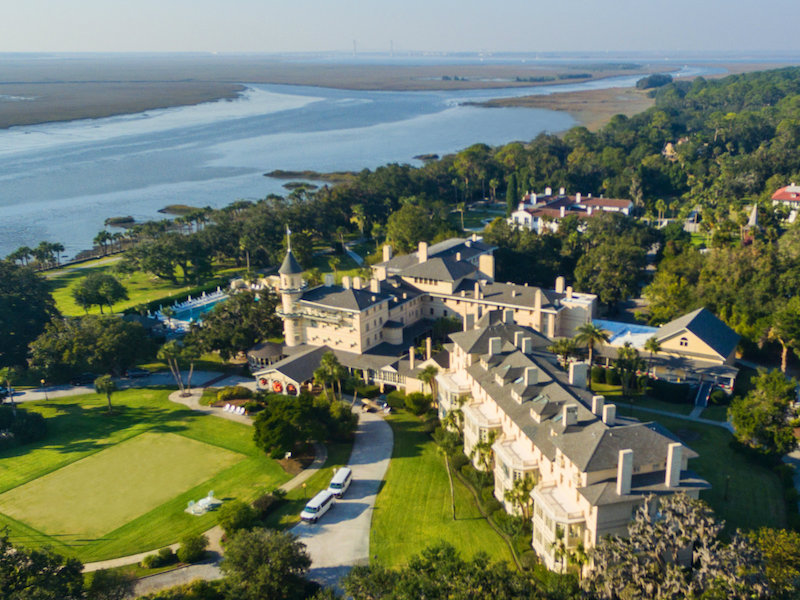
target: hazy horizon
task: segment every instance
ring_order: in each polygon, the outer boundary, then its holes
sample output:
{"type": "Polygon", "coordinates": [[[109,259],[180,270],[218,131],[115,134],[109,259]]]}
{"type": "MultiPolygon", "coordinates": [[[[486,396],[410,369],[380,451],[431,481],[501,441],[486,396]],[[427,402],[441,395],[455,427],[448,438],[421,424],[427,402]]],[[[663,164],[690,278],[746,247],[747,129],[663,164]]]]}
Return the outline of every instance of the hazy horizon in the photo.
{"type": "Polygon", "coordinates": [[[790,34],[782,37],[779,33],[800,16],[800,4],[792,0],[770,0],[757,4],[740,0],[673,1],[668,4],[633,0],[606,0],[603,4],[586,0],[563,0],[557,4],[516,0],[499,0],[491,5],[473,0],[438,0],[371,3],[349,0],[332,3],[321,0],[298,0],[292,4],[247,0],[141,0],[135,4],[102,0],[29,0],[7,6],[0,27],[0,53],[154,53],[175,52],[266,53],[352,53],[354,46],[360,53],[449,53],[472,52],[501,53],[615,53],[638,52],[664,54],[719,53],[800,53],[800,39],[790,34]]]}

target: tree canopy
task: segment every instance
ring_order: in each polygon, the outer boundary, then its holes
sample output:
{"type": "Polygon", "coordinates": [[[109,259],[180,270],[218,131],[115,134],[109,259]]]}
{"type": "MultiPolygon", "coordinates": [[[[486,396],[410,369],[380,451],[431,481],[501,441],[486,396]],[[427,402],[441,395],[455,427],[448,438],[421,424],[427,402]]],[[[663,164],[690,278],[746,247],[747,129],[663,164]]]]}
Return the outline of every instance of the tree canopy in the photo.
{"type": "Polygon", "coordinates": [[[6,261],[0,261],[0,341],[0,367],[7,366],[24,365],[28,354],[28,345],[40,335],[52,318],[58,314],[47,282],[30,268],[16,265],[6,261]]]}

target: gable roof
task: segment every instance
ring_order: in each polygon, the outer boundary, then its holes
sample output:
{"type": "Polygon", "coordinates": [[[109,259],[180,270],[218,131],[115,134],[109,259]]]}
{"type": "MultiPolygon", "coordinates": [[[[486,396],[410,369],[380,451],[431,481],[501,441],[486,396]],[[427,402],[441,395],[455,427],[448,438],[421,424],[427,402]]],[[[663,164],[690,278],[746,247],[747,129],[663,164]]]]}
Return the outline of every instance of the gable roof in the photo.
{"type": "Polygon", "coordinates": [[[670,338],[685,330],[690,331],[708,345],[723,358],[727,358],[732,353],[739,341],[740,336],[706,308],[700,308],[661,326],[654,336],[660,341],[670,338]]]}
{"type": "MultiPolygon", "coordinates": [[[[461,254],[462,260],[467,261],[481,254],[492,252],[494,247],[486,243],[480,237],[476,240],[469,238],[451,238],[432,245],[428,247],[428,260],[437,257],[443,258],[454,257],[457,253],[461,254]]],[[[397,273],[419,263],[418,251],[396,256],[387,261],[372,266],[385,266],[390,273],[397,273]]]]}
{"type": "Polygon", "coordinates": [[[800,186],[793,184],[777,189],[772,196],[772,200],[797,202],[800,203],[800,186]]]}

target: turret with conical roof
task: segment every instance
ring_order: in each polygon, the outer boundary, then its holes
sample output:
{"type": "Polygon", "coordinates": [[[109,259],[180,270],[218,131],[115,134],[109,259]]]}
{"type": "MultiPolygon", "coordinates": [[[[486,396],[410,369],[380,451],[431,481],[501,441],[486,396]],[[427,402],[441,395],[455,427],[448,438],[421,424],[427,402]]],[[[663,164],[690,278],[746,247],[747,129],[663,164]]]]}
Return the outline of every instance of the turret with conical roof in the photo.
{"type": "Polygon", "coordinates": [[[291,245],[291,232],[287,225],[287,253],[279,270],[280,280],[280,289],[282,304],[282,309],[278,312],[284,322],[284,334],[286,346],[294,346],[303,343],[297,334],[300,330],[299,318],[295,313],[296,306],[302,295],[305,285],[302,278],[302,269],[292,252],[291,245]]]}

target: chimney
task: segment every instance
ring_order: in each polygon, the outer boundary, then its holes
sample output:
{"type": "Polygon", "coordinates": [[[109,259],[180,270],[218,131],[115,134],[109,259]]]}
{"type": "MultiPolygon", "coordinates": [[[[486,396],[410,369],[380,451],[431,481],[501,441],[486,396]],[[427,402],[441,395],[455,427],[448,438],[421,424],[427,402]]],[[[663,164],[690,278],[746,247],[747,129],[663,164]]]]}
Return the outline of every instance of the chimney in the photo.
{"type": "Polygon", "coordinates": [[[419,242],[418,249],[418,255],[419,263],[425,263],[428,259],[428,246],[427,242],[419,242]]]}
{"type": "Polygon", "coordinates": [[[415,367],[415,351],[414,346],[410,346],[412,347],[409,347],[409,368],[413,371],[415,367]]]}
{"type": "Polygon", "coordinates": [[[602,418],[604,409],[605,397],[601,395],[596,395],[592,397],[592,410],[593,414],[601,418],[602,418]]]}
{"type": "Polygon", "coordinates": [[[614,426],[616,421],[616,406],[613,404],[608,404],[603,407],[602,419],[605,424],[609,426],[614,426]]]}
{"type": "Polygon", "coordinates": [[[561,206],[560,209],[560,217],[563,218],[565,217],[565,211],[566,207],[565,206],[561,206]]]}
{"type": "Polygon", "coordinates": [[[587,207],[587,216],[591,216],[593,211],[593,207],[590,205],[588,206],[587,207]]]}
{"type": "Polygon", "coordinates": [[[457,252],[455,256],[456,261],[460,262],[462,259],[462,257],[461,252],[457,252]]]}
{"type": "Polygon", "coordinates": [[[556,278],[555,285],[555,292],[560,294],[564,294],[565,284],[565,279],[563,276],[559,276],[556,278]]]}
{"type": "Polygon", "coordinates": [[[573,296],[573,290],[572,286],[567,286],[566,289],[566,298],[567,300],[571,300],[573,296]]]}
{"type": "Polygon", "coordinates": [[[569,380],[570,384],[581,389],[585,389],[587,385],[587,380],[588,364],[584,362],[573,362],[569,364],[569,380]]]}
{"type": "Polygon", "coordinates": [[[512,309],[507,309],[503,311],[503,320],[505,324],[514,324],[514,310],[512,309]]]}
{"type": "Polygon", "coordinates": [[[379,281],[383,281],[387,279],[387,271],[386,267],[377,267],[376,265],[375,270],[375,276],[379,281]]]}
{"type": "Polygon", "coordinates": [[[587,196],[590,200],[592,197],[592,193],[588,193],[587,196]]]}
{"type": "Polygon", "coordinates": [[[577,421],[578,406],[575,404],[565,404],[562,409],[562,422],[565,426],[576,425],[577,421]]]}
{"type": "Polygon", "coordinates": [[[475,315],[471,314],[466,314],[463,323],[464,327],[464,331],[468,331],[474,329],[475,319],[475,315]]]}
{"type": "Polygon", "coordinates": [[[472,233],[471,240],[471,241],[476,242],[478,241],[478,234],[476,233],[472,233]]]}
{"type": "Polygon", "coordinates": [[[426,341],[426,360],[430,360],[432,355],[432,338],[427,336],[426,341]]]}
{"type": "Polygon", "coordinates": [[[525,337],[522,341],[522,352],[525,354],[531,354],[533,351],[533,340],[529,337],[525,337]]]}
{"type": "Polygon", "coordinates": [[[480,285],[478,281],[476,281],[474,285],[474,298],[477,300],[481,299],[481,294],[480,285]]]}
{"type": "Polygon", "coordinates": [[[542,301],[542,293],[540,288],[537,288],[535,292],[534,299],[534,309],[537,313],[541,311],[542,301]]]}
{"type": "Polygon", "coordinates": [[[533,366],[531,367],[526,367],[524,373],[524,382],[525,386],[538,385],[538,375],[539,371],[537,367],[533,366]]]}
{"type": "Polygon", "coordinates": [[[631,489],[631,482],[633,471],[633,450],[629,449],[619,451],[618,466],[616,491],[619,496],[630,494],[631,489]]]}
{"type": "Polygon", "coordinates": [[[564,187],[560,187],[559,192],[559,196],[564,196],[565,194],[565,189],[564,187]]]}
{"type": "Polygon", "coordinates": [[[522,344],[522,340],[524,335],[524,332],[520,331],[516,331],[514,334],[514,344],[517,348],[521,348],[522,344]]]}
{"type": "Polygon", "coordinates": [[[511,297],[514,298],[516,297],[517,293],[515,289],[512,289],[511,292],[511,297]]]}
{"type": "Polygon", "coordinates": [[[342,277],[342,287],[345,289],[350,289],[351,287],[351,277],[346,275],[342,277]]]}
{"type": "Polygon", "coordinates": [[[360,290],[362,287],[362,281],[360,276],[356,276],[353,280],[353,289],[360,290]]]}
{"type": "Polygon", "coordinates": [[[578,204],[581,202],[581,193],[576,193],[575,199],[578,204]]]}
{"type": "Polygon", "coordinates": [[[532,193],[531,195],[530,202],[531,204],[535,205],[537,202],[537,195],[536,193],[532,193]]]}
{"type": "Polygon", "coordinates": [[[670,488],[674,488],[679,486],[681,470],[682,456],[682,444],[676,442],[669,444],[668,449],[665,481],[665,485],[670,488]]]}
{"type": "Polygon", "coordinates": [[[388,262],[386,261],[392,260],[391,259],[393,255],[392,247],[388,244],[384,244],[383,247],[383,262],[388,262]]]}
{"type": "Polygon", "coordinates": [[[545,196],[549,196],[548,197],[552,195],[552,188],[550,187],[546,187],[545,190],[545,196]]]}
{"type": "Polygon", "coordinates": [[[331,273],[326,273],[324,277],[324,285],[327,287],[331,287],[334,283],[334,275],[331,273]]]}
{"type": "Polygon", "coordinates": [[[489,354],[493,356],[498,354],[501,352],[502,344],[502,338],[498,337],[493,337],[489,339],[489,354]]]}
{"type": "Polygon", "coordinates": [[[485,275],[488,279],[493,280],[495,276],[495,260],[493,256],[489,254],[483,254],[479,256],[479,271],[485,275]]]}
{"type": "Polygon", "coordinates": [[[376,294],[380,292],[380,283],[378,279],[373,277],[370,281],[370,291],[375,294],[376,294]]]}

